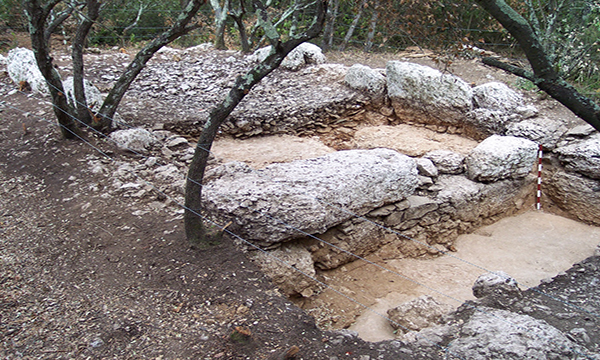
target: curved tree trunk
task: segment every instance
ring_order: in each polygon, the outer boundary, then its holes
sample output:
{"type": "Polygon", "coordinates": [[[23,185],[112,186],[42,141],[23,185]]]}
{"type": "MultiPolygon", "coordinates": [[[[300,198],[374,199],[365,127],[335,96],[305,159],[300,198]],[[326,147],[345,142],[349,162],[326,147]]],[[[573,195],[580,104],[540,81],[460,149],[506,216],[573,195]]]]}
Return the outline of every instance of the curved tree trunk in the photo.
{"type": "Polygon", "coordinates": [[[112,119],[122,98],[129,87],[148,62],[159,49],[173,41],[179,37],[199,27],[199,25],[195,25],[187,26],[204,2],[203,0],[190,0],[188,4],[173,26],[168,30],[152,40],[139,51],[115,84],[104,101],[102,106],[98,113],[96,118],[92,125],[98,130],[105,131],[109,131],[112,126],[112,119]]]}
{"type": "Polygon", "coordinates": [[[23,2],[26,17],[28,18],[30,35],[33,49],[38,66],[47,83],[52,98],[53,108],[56,117],[60,126],[60,130],[63,136],[68,139],[74,138],[79,134],[79,130],[73,119],[74,113],[73,109],[69,106],[65,95],[60,76],[53,66],[52,58],[50,57],[48,45],[45,35],[46,20],[53,7],[61,1],[54,0],[42,8],[38,0],[30,0],[23,2]]]}
{"type": "Polygon", "coordinates": [[[239,103],[259,81],[276,69],[290,52],[302,43],[318,36],[323,26],[326,9],[326,0],[317,1],[317,12],[314,23],[306,32],[283,43],[279,39],[279,35],[268,21],[266,10],[259,8],[259,21],[263,22],[263,27],[269,39],[273,43],[270,55],[261,63],[242,76],[238,76],[233,87],[223,101],[211,111],[198,142],[188,173],[186,187],[184,220],[187,239],[196,246],[207,246],[212,244],[212,239],[207,234],[201,213],[202,209],[202,181],[212,144],[219,128],[239,103]]]}
{"type": "Polygon", "coordinates": [[[229,10],[228,6],[229,2],[224,0],[223,6],[220,5],[219,0],[210,0],[210,3],[213,8],[215,15],[215,42],[214,44],[216,49],[224,50],[226,49],[225,40],[225,27],[227,18],[227,14],[229,10]]]}
{"type": "Polygon", "coordinates": [[[323,33],[323,37],[321,45],[323,51],[327,51],[332,47],[333,43],[333,36],[335,27],[335,23],[338,15],[340,0],[333,0],[333,8],[328,10],[326,23],[325,28],[323,33]]]}
{"type": "Polygon", "coordinates": [[[593,126],[596,130],[600,131],[600,107],[590,99],[580,93],[563,79],[554,69],[544,48],[529,23],[503,0],[476,0],[479,4],[507,29],[512,36],[518,41],[532,68],[533,72],[505,63],[493,58],[483,58],[484,63],[500,68],[527,79],[531,81],[552,97],[567,107],[575,114],[593,126]]]}
{"type": "Polygon", "coordinates": [[[100,3],[96,0],[87,0],[87,14],[78,26],[73,42],[72,47],[73,73],[73,88],[74,92],[76,113],[79,120],[86,124],[91,124],[92,117],[88,108],[86,99],[84,83],[84,74],[83,51],[87,37],[92,26],[99,16],[100,3]]]}

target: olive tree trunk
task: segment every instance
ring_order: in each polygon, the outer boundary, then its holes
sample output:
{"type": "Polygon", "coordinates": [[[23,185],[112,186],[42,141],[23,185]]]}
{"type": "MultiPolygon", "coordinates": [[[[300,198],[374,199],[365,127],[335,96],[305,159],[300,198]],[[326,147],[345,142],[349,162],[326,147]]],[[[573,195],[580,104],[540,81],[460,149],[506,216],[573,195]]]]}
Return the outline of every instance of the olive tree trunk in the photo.
{"type": "Polygon", "coordinates": [[[112,126],[112,120],[119,104],[128,88],[155,53],[164,46],[195,29],[199,28],[198,24],[188,25],[199,10],[200,6],[204,4],[204,0],[190,0],[185,8],[171,28],[164,32],[147,44],[138,52],[133,60],[124,71],[108,94],[96,116],[96,121],[93,122],[93,127],[101,131],[109,131],[112,126]]]}
{"type": "Polygon", "coordinates": [[[46,23],[49,15],[53,9],[61,0],[54,0],[43,5],[37,0],[22,1],[25,14],[28,20],[29,30],[33,51],[39,68],[48,85],[52,100],[54,113],[60,126],[60,130],[64,138],[71,139],[76,137],[79,132],[78,128],[74,121],[74,111],[68,104],[64,91],[60,76],[54,67],[49,51],[48,42],[45,35],[46,23]]]}
{"type": "Polygon", "coordinates": [[[207,233],[203,219],[201,215],[202,209],[202,182],[212,144],[219,128],[235,108],[256,84],[278,67],[286,56],[295,48],[302,43],[318,36],[323,26],[326,10],[326,0],[318,0],[313,22],[309,29],[303,33],[293,37],[282,43],[275,28],[268,19],[266,11],[257,0],[255,2],[258,12],[259,21],[272,45],[270,54],[267,58],[244,75],[238,76],[233,87],[223,101],[211,111],[198,142],[188,173],[186,185],[184,222],[187,239],[195,246],[207,246],[212,244],[212,240],[207,233]]]}
{"type": "Polygon", "coordinates": [[[97,19],[99,15],[100,5],[97,0],[87,0],[87,16],[84,16],[77,29],[74,38],[72,46],[73,76],[73,87],[75,102],[76,113],[79,120],[86,124],[91,124],[92,117],[87,104],[84,83],[84,71],[83,52],[87,37],[94,23],[97,19]]]}
{"type": "Polygon", "coordinates": [[[74,90],[77,104],[73,108],[68,104],[60,76],[54,68],[49,48],[49,41],[52,29],[56,29],[75,9],[68,9],[60,13],[48,25],[48,21],[53,10],[62,0],[41,1],[37,0],[23,0],[22,4],[29,23],[31,41],[37,64],[49,87],[55,114],[65,138],[73,138],[78,131],[76,120],[86,123],[90,123],[96,130],[109,131],[112,127],[112,119],[121,100],[130,85],[152,57],[159,49],[192,30],[199,28],[198,24],[189,25],[205,0],[188,0],[187,4],[171,28],[164,32],[142,48],[117,81],[104,101],[98,114],[92,114],[87,105],[83,81],[84,77],[83,50],[89,31],[98,17],[102,2],[98,0],[88,0],[84,3],[71,2],[69,6],[76,7],[88,6],[88,11],[79,24],[74,40],[72,52],[74,80],[74,90]]]}

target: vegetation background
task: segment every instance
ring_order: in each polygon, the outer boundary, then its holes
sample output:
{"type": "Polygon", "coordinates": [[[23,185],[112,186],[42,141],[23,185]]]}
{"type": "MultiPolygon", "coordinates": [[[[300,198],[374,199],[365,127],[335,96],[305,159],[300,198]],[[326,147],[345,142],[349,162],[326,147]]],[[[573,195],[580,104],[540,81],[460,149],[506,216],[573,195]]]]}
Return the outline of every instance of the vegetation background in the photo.
{"type": "MultiPolygon", "coordinates": [[[[517,59],[521,56],[518,46],[505,29],[473,1],[373,0],[330,0],[327,25],[317,42],[325,51],[342,50],[373,52],[394,52],[413,46],[433,50],[440,55],[470,55],[471,46],[487,50],[492,50],[517,59]]],[[[523,1],[509,0],[510,5],[527,18],[550,55],[553,63],[566,80],[571,81],[582,93],[596,100],[600,98],[600,74],[598,67],[600,60],[600,0],[527,0],[523,1]]],[[[123,47],[140,45],[166,30],[173,22],[185,4],[185,0],[141,0],[137,1],[111,0],[106,2],[100,18],[90,33],[88,47],[113,46],[123,47]]],[[[211,0],[200,9],[197,20],[203,25],[198,30],[179,39],[176,44],[183,47],[216,41],[221,33],[226,48],[242,49],[237,17],[250,34],[248,49],[253,50],[263,45],[260,31],[253,26],[255,21],[250,2],[245,0],[211,0]],[[219,14],[227,14],[221,17],[223,26],[219,27],[219,14]]],[[[0,0],[0,31],[2,35],[1,50],[12,48],[11,34],[28,31],[20,0],[0,0]]],[[[295,26],[293,17],[284,14],[294,0],[275,0],[270,2],[270,10],[288,28],[295,26]]],[[[67,43],[73,35],[80,12],[55,30],[56,37],[67,43]]],[[[534,85],[521,80],[523,88],[534,89],[534,85]]]]}
{"type": "MultiPolygon", "coordinates": [[[[502,26],[473,1],[373,0],[330,0],[327,23],[323,32],[316,41],[325,51],[338,50],[373,52],[395,52],[413,46],[435,51],[440,57],[452,55],[473,56],[472,47],[497,52],[518,60],[521,56],[518,45],[502,26]]],[[[600,75],[598,67],[600,60],[600,0],[595,0],[508,0],[509,5],[527,18],[549,54],[554,65],[563,77],[576,85],[580,92],[596,100],[600,98],[600,75]]],[[[113,46],[124,47],[141,45],[167,29],[173,22],[185,4],[185,0],[141,0],[137,1],[109,0],[104,3],[105,7],[90,34],[88,46],[94,47],[113,46]]],[[[251,51],[264,45],[264,38],[256,26],[251,2],[246,0],[210,0],[201,8],[196,20],[202,27],[176,41],[176,45],[184,47],[225,39],[221,47],[251,51]]],[[[20,0],[0,0],[0,32],[2,36],[0,48],[6,50],[12,47],[11,34],[28,31],[20,0]]],[[[296,27],[294,15],[284,13],[295,0],[272,0],[269,10],[284,28],[296,27]]],[[[83,13],[77,13],[54,32],[66,45],[74,33],[78,19],[83,13]]],[[[534,90],[534,85],[521,80],[521,87],[534,90]]]]}

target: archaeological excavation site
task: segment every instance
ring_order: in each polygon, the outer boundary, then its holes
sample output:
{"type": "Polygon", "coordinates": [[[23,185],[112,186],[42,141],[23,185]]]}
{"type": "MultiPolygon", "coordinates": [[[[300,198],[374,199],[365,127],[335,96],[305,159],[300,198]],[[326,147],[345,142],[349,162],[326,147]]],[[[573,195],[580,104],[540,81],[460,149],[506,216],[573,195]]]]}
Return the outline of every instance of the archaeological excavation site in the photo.
{"type": "MultiPolygon", "coordinates": [[[[520,89],[512,76],[464,58],[445,68],[417,50],[352,63],[325,57],[316,45],[304,44],[282,66],[254,88],[225,123],[212,149],[202,191],[205,215],[221,238],[221,255],[238,253],[235,264],[210,253],[211,249],[190,249],[181,238],[185,176],[210,109],[232,85],[236,75],[256,63],[261,54],[246,55],[233,51],[218,51],[206,44],[186,49],[166,48],[160,51],[132,85],[118,111],[118,128],[106,138],[89,137],[110,159],[92,151],[76,161],[95,180],[85,183],[74,174],[67,191],[83,185],[95,198],[73,207],[82,219],[93,219],[96,205],[122,197],[124,213],[142,225],[116,224],[92,231],[104,245],[90,245],[113,266],[129,258],[123,253],[109,253],[113,245],[129,249],[128,240],[144,251],[180,247],[185,253],[169,267],[171,274],[147,275],[143,281],[182,282],[196,290],[159,291],[149,285],[135,288],[137,299],[151,295],[169,302],[169,316],[188,316],[218,351],[210,354],[249,354],[247,358],[296,359],[275,356],[296,345],[308,359],[398,359],[600,359],[600,134],[553,100],[537,92],[520,89]],[[203,288],[219,287],[219,297],[196,294],[203,288]],[[277,345],[264,345],[272,332],[293,334],[276,338],[277,345]],[[251,339],[241,345],[230,339],[232,333],[251,339]],[[226,265],[230,275],[219,277],[211,272],[226,265]],[[163,240],[141,240],[136,230],[163,240]],[[194,268],[195,275],[180,273],[185,266],[194,268]],[[269,315],[278,323],[269,331],[269,315]],[[248,268],[256,269],[252,276],[244,275],[248,268]],[[131,234],[118,241],[114,234],[131,234]]],[[[85,55],[98,96],[102,96],[129,59],[128,53],[100,52],[85,55]]],[[[6,76],[2,81],[5,114],[15,110],[19,101],[39,101],[33,94],[20,94],[6,76]]],[[[140,311],[130,310],[139,333],[132,336],[120,322],[121,336],[138,339],[157,336],[140,311]]],[[[31,54],[12,50],[5,62],[10,78],[24,62],[16,57],[31,54]]],[[[114,339],[98,335],[105,347],[126,343],[115,335],[114,339]]],[[[55,58],[66,79],[69,56],[55,58]]],[[[44,114],[29,110],[26,122],[44,114]]],[[[30,155],[23,146],[16,156],[23,159],[30,155]]],[[[161,266],[139,265],[140,272],[161,266]]],[[[20,145],[26,135],[9,140],[20,145]]],[[[8,134],[14,125],[2,124],[8,134]]]]}

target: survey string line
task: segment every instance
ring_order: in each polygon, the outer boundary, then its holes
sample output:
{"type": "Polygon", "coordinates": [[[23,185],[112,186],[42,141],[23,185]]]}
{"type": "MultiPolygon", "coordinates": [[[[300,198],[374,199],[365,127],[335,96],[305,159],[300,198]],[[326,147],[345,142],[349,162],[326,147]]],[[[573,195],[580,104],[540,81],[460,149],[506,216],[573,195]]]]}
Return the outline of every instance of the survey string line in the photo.
{"type": "MultiPolygon", "coordinates": [[[[471,262],[454,255],[447,251],[442,251],[426,243],[407,236],[391,228],[389,228],[363,216],[358,215],[346,209],[311,195],[307,193],[308,196],[322,203],[332,207],[349,215],[354,218],[369,222],[377,227],[413,242],[417,243],[430,249],[433,249],[445,255],[479,269],[485,272],[497,275],[506,279],[511,279],[521,286],[516,279],[510,277],[506,278],[503,275],[471,262]]],[[[294,230],[346,253],[359,259],[366,261],[364,258],[354,254],[321,239],[311,234],[309,234],[288,224],[283,221],[264,213],[260,212],[262,216],[266,216],[294,230]]],[[[525,288],[562,303],[567,306],[600,318],[600,315],[564,300],[541,291],[533,287],[523,286],[525,288]]],[[[84,123],[71,114],[67,114],[75,120],[102,136],[117,144],[115,141],[103,133],[84,123]]],[[[373,265],[404,278],[404,276],[392,270],[390,270],[378,264],[373,263],[373,265]]],[[[197,147],[211,154],[216,158],[215,153],[199,145],[197,147]]],[[[197,181],[186,176],[186,179],[202,187],[204,185],[197,181]]],[[[286,187],[291,187],[286,182],[270,179],[268,180],[278,183],[282,183],[286,187]]],[[[127,149],[144,158],[149,157],[131,149],[127,149]]],[[[423,284],[415,283],[436,292],[438,291],[423,284]]],[[[259,176],[263,177],[261,173],[254,169],[250,169],[254,172],[259,174],[259,176]]],[[[450,298],[453,300],[463,303],[460,299],[450,298]]],[[[255,211],[253,208],[249,210],[255,211]]]]}
{"type": "MultiPolygon", "coordinates": [[[[232,232],[221,226],[214,221],[202,215],[180,203],[175,199],[158,189],[150,182],[142,178],[132,170],[128,170],[132,175],[148,185],[155,191],[170,199],[174,203],[186,210],[190,211],[197,216],[199,216],[204,220],[221,228],[230,235],[259,250],[268,255],[273,256],[263,249],[232,232]]],[[[485,310],[469,304],[465,303],[465,305],[469,306],[476,310],[487,314],[509,324],[518,328],[527,334],[527,329],[517,324],[512,323],[512,322],[489,313],[485,310]]],[[[287,265],[295,271],[298,271],[302,274],[314,280],[337,293],[339,292],[322,282],[301,271],[295,267],[289,264],[287,265]]],[[[367,306],[362,304],[354,299],[350,298],[344,294],[339,294],[347,298],[348,298],[367,309],[371,309],[367,306]]],[[[76,135],[80,140],[96,149],[93,145],[83,138],[78,135],[76,135]]],[[[100,152],[105,156],[112,161],[115,162],[117,161],[103,152],[100,152]]],[[[579,353],[584,356],[593,359],[585,354],[581,354],[578,350],[569,348],[569,350],[579,353]]],[[[374,310],[374,313],[387,319],[387,317],[383,316],[374,310]]],[[[287,264],[285,261],[281,261],[285,264],[287,264]]],[[[436,345],[442,349],[439,345],[434,343],[436,345]]],[[[440,294],[445,295],[441,291],[440,294]]],[[[14,109],[19,109],[9,106],[14,109]]],[[[42,119],[42,120],[46,121],[48,120],[42,119]]],[[[563,345],[557,344],[555,344],[561,346],[563,345]]]]}

